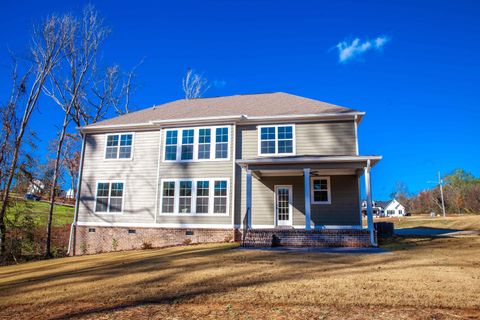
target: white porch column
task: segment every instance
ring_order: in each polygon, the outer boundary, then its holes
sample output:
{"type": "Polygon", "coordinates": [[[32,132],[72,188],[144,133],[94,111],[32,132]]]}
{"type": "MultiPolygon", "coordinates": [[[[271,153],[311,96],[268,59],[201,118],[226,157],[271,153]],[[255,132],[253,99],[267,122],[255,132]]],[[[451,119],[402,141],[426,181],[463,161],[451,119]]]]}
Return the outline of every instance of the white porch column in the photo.
{"type": "Polygon", "coordinates": [[[375,241],[374,230],[373,218],[372,207],[371,183],[370,170],[371,170],[370,161],[371,160],[367,160],[367,167],[364,168],[365,187],[366,197],[366,208],[367,216],[368,228],[370,232],[370,240],[372,245],[375,246],[377,245],[375,241]]]}
{"type": "Polygon", "coordinates": [[[247,168],[246,173],[246,211],[247,209],[246,215],[247,223],[247,227],[249,230],[252,226],[252,214],[251,210],[252,206],[252,177],[251,170],[247,168]]]}
{"type": "Polygon", "coordinates": [[[310,190],[311,186],[310,185],[310,168],[304,168],[304,187],[305,207],[305,221],[306,219],[305,225],[305,229],[310,231],[311,227],[311,207],[310,190]]]}

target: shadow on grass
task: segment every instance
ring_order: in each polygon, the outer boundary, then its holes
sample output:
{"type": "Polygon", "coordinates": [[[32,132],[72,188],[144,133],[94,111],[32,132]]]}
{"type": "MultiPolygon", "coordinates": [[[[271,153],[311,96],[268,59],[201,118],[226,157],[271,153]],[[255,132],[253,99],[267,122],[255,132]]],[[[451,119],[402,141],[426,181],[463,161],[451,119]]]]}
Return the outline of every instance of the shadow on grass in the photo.
{"type": "MultiPolygon", "coordinates": [[[[64,259],[58,262],[52,260],[53,266],[43,263],[24,267],[21,275],[9,271],[11,279],[0,274],[5,281],[1,281],[0,290],[4,295],[14,297],[7,311],[12,315],[20,309],[36,314],[40,311],[49,312],[47,317],[57,319],[85,317],[125,310],[131,308],[153,305],[170,305],[190,301],[204,300],[211,296],[228,294],[251,287],[256,290],[266,284],[286,282],[290,284],[300,281],[336,277],[364,276],[365,274],[378,272],[377,265],[388,265],[390,270],[398,268],[413,270],[425,264],[405,255],[392,255],[364,256],[340,254],[258,252],[247,252],[239,250],[230,250],[236,246],[223,244],[113,253],[64,259]],[[27,308],[23,301],[47,294],[48,311],[41,306],[27,308]],[[67,295],[57,294],[64,288],[68,288],[67,295]],[[65,304],[71,309],[64,309],[65,304]],[[397,262],[403,262],[400,267],[397,262]]],[[[395,237],[382,244],[392,251],[425,249],[439,238],[431,237],[416,238],[402,237],[395,237]]]]}

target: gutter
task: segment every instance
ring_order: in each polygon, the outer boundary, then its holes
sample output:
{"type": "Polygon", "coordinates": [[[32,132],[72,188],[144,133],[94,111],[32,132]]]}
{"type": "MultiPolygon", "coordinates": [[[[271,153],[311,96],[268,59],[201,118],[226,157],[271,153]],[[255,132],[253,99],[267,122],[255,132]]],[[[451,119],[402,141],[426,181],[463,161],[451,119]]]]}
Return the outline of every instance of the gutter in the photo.
{"type": "Polygon", "coordinates": [[[71,226],[67,255],[75,255],[75,243],[76,227],[78,219],[78,214],[80,198],[81,189],[82,175],[83,170],[84,158],[86,139],[86,135],[81,132],[82,137],[82,141],[81,154],[79,170],[77,182],[77,190],[75,208],[74,216],[74,220],[71,226]]]}
{"type": "Polygon", "coordinates": [[[181,125],[215,123],[231,122],[244,124],[257,123],[264,121],[283,121],[302,120],[325,119],[329,120],[351,118],[358,123],[365,114],[365,112],[350,112],[346,113],[336,113],[314,114],[287,115],[267,116],[259,116],[237,115],[230,116],[210,117],[189,118],[161,120],[155,120],[143,123],[116,125],[104,125],[80,127],[76,128],[83,133],[92,132],[102,132],[111,130],[126,129],[152,129],[167,125],[181,125]]]}

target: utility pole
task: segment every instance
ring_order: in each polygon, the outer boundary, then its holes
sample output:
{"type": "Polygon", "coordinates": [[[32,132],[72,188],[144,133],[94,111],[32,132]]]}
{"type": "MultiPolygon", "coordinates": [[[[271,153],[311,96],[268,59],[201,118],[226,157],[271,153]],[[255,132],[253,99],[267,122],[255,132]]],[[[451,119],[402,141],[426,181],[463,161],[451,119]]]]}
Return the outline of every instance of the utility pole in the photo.
{"type": "Polygon", "coordinates": [[[444,203],[443,186],[443,179],[441,178],[440,171],[438,171],[438,182],[440,190],[442,206],[443,214],[444,217],[446,217],[445,205],[444,203]]]}

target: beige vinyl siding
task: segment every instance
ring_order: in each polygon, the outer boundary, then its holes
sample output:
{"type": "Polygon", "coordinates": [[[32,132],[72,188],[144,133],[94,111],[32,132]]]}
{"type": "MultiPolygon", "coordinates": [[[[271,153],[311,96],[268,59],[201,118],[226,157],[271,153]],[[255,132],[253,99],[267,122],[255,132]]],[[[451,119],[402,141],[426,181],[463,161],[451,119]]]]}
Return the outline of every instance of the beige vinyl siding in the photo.
{"type": "Polygon", "coordinates": [[[353,175],[339,175],[330,177],[331,195],[331,204],[311,204],[311,219],[315,226],[328,225],[361,225],[360,218],[359,194],[358,177],[353,175]]]}
{"type": "MultiPolygon", "coordinates": [[[[318,227],[332,225],[360,225],[358,178],[357,176],[348,176],[339,175],[335,176],[330,176],[331,192],[331,204],[311,204],[311,223],[318,227]]],[[[304,180],[303,176],[286,176],[284,177],[263,177],[260,181],[252,176],[252,221],[253,227],[260,225],[269,226],[274,226],[275,217],[274,206],[274,191],[275,185],[291,185],[293,190],[293,225],[297,227],[305,227],[305,221],[304,180]]],[[[242,203],[237,204],[237,208],[241,206],[243,220],[245,209],[245,198],[244,193],[241,194],[242,203]]]]}
{"type": "Polygon", "coordinates": [[[161,213],[161,203],[160,184],[159,187],[158,204],[159,212],[157,219],[157,223],[166,223],[170,224],[174,223],[183,224],[232,224],[231,202],[233,190],[232,167],[233,156],[232,155],[233,150],[232,146],[233,134],[233,130],[232,126],[228,125],[230,131],[229,142],[230,160],[224,160],[199,161],[181,162],[167,162],[163,161],[164,145],[164,137],[166,130],[162,130],[161,144],[162,152],[159,171],[160,175],[159,184],[162,179],[217,178],[228,178],[230,187],[228,197],[228,215],[213,215],[208,216],[182,215],[166,215],[161,213]]]}
{"type": "Polygon", "coordinates": [[[90,134],[86,136],[84,160],[78,218],[78,222],[97,222],[146,223],[153,223],[155,214],[155,200],[157,175],[159,135],[158,131],[151,131],[135,132],[133,139],[133,160],[105,160],[105,142],[106,134],[90,134]],[[125,182],[124,189],[124,202],[123,213],[94,213],[96,184],[98,180],[107,181],[123,180],[125,182]]]}
{"type": "MultiPolygon", "coordinates": [[[[353,121],[324,121],[321,122],[295,123],[295,142],[297,155],[356,155],[355,125],[353,121]]],[[[252,219],[253,224],[273,224],[273,192],[270,185],[257,188],[259,181],[252,177],[252,211],[260,215],[256,218],[254,213],[252,219]],[[260,212],[258,213],[254,206],[259,206],[260,212]]],[[[238,125],[236,139],[236,159],[250,159],[258,157],[258,136],[257,125],[238,125]]],[[[237,164],[235,172],[236,176],[235,202],[235,225],[243,223],[246,211],[245,201],[246,201],[245,191],[246,173],[237,164]]],[[[305,224],[304,215],[299,215],[299,208],[303,208],[303,177],[280,177],[285,181],[294,181],[297,185],[293,189],[295,205],[294,210],[294,224],[305,224]],[[302,205],[298,204],[301,200],[302,205]]],[[[349,200],[349,205],[330,205],[331,212],[339,212],[340,216],[337,224],[348,221],[342,217],[346,207],[353,208],[352,212],[358,216],[358,203],[352,206],[349,200]]],[[[312,210],[317,210],[314,215],[320,224],[324,221],[329,222],[330,217],[312,206],[312,210]]],[[[345,197],[358,198],[358,184],[355,180],[353,187],[355,190],[351,196],[344,195],[345,197]]],[[[333,168],[337,166],[324,164],[318,167],[333,168]]],[[[284,169],[291,167],[298,167],[299,171],[304,167],[287,165],[284,169]]],[[[269,181],[265,177],[262,181],[269,181]]]]}
{"type": "Polygon", "coordinates": [[[356,155],[355,125],[353,121],[348,122],[343,122],[304,123],[296,124],[295,128],[296,140],[296,153],[299,155],[356,155]]]}
{"type": "MultiPolygon", "coordinates": [[[[295,123],[295,142],[297,155],[356,155],[355,125],[353,121],[332,121],[330,122],[321,122],[295,123]]],[[[239,125],[237,128],[237,159],[249,159],[258,157],[258,136],[257,125],[239,125]]]]}

